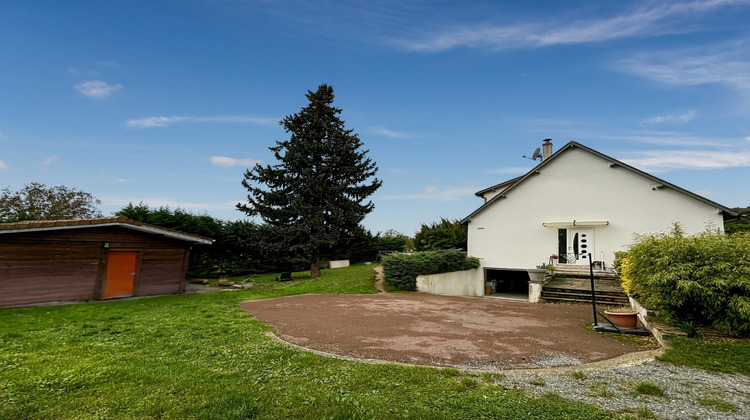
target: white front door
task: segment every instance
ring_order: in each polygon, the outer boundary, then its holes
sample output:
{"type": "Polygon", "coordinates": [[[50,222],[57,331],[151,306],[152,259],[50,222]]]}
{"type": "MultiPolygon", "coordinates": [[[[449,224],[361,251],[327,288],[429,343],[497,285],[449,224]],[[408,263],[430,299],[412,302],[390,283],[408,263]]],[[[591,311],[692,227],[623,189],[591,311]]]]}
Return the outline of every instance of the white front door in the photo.
{"type": "Polygon", "coordinates": [[[566,251],[564,257],[559,262],[574,265],[589,265],[589,254],[594,255],[594,228],[567,228],[565,234],[559,236],[560,240],[560,248],[563,249],[563,243],[566,251]],[[563,242],[563,236],[565,238],[563,242]]]}

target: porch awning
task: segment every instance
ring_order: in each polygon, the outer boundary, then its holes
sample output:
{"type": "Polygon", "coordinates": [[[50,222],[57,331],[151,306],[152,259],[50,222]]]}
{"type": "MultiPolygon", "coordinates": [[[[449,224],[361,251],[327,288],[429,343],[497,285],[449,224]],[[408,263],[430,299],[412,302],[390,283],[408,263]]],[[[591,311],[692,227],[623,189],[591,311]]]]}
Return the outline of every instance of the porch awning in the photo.
{"type": "Polygon", "coordinates": [[[571,221],[566,221],[544,222],[541,224],[545,227],[563,228],[572,227],[588,227],[607,226],[609,223],[609,221],[603,220],[593,220],[595,221],[587,220],[573,220],[571,221]]]}

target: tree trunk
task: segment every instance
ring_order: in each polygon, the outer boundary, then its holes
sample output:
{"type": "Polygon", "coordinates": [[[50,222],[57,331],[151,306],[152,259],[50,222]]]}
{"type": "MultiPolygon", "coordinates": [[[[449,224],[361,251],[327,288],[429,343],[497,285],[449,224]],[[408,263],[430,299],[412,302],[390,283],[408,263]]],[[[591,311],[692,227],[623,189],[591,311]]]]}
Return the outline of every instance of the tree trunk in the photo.
{"type": "Polygon", "coordinates": [[[311,278],[319,278],[321,275],[321,271],[316,262],[312,262],[311,264],[310,273],[311,278]]]}

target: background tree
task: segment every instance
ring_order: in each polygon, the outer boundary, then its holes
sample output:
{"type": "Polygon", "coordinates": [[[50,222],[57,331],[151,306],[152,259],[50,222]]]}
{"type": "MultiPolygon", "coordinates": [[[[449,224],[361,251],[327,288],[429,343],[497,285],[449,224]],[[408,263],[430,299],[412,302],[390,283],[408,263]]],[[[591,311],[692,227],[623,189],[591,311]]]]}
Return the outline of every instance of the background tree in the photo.
{"type": "Polygon", "coordinates": [[[309,91],[306,96],[310,103],[298,113],[287,116],[279,123],[290,136],[289,140],[278,141],[276,146],[270,148],[279,164],[263,166],[259,164],[246,171],[242,185],[249,191],[247,204],[238,204],[238,209],[252,216],[258,216],[282,238],[285,246],[307,259],[313,278],[320,276],[319,262],[323,253],[351,239],[364,217],[374,209],[373,202],[363,202],[378,189],[383,182],[374,177],[378,166],[366,156],[368,150],[361,150],[362,143],[356,134],[344,127],[344,123],[338,116],[342,110],[332,106],[334,96],[332,87],[322,84],[315,92],[309,91]]]}
{"type": "Polygon", "coordinates": [[[383,233],[379,233],[375,237],[377,251],[391,251],[402,252],[410,250],[414,248],[414,241],[407,236],[395,230],[391,229],[383,233]]]}
{"type": "Polygon", "coordinates": [[[10,222],[26,220],[57,220],[90,218],[103,216],[97,206],[102,202],[89,193],[63,186],[56,186],[50,187],[37,182],[33,182],[18,191],[12,191],[8,188],[3,189],[0,195],[0,222],[10,222]]]}
{"type": "Polygon", "coordinates": [[[136,205],[130,203],[114,214],[142,222],[214,239],[213,245],[194,245],[190,253],[189,277],[217,277],[282,271],[292,269],[301,271],[305,266],[305,262],[283,250],[261,245],[278,241],[265,226],[246,221],[224,221],[205,214],[194,214],[179,208],[173,210],[168,207],[151,208],[143,203],[136,205]]]}
{"type": "Polygon", "coordinates": [[[420,231],[414,236],[414,246],[417,251],[430,251],[446,249],[460,249],[465,251],[467,248],[468,229],[467,225],[462,225],[459,220],[450,220],[442,218],[440,222],[433,223],[430,225],[422,224],[420,231]]]}
{"type": "Polygon", "coordinates": [[[735,219],[725,222],[725,230],[727,234],[730,234],[744,232],[750,232],[750,206],[744,208],[733,208],[734,211],[740,214],[739,218],[735,219]]]}

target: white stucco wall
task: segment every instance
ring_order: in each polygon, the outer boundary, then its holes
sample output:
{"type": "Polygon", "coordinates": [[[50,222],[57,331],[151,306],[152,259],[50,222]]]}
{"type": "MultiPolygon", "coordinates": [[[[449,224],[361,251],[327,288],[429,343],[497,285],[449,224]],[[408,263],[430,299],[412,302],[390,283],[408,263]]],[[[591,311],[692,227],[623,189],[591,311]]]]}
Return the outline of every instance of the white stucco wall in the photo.
{"type": "Polygon", "coordinates": [[[502,189],[488,191],[485,193],[483,195],[484,202],[486,202],[490,200],[495,196],[504,190],[504,188],[502,189]]]}
{"type": "Polygon", "coordinates": [[[558,227],[543,227],[543,222],[586,221],[609,221],[609,226],[594,227],[594,260],[600,260],[603,252],[605,264],[611,267],[615,252],[625,250],[634,238],[634,233],[669,232],[677,221],[688,235],[701,232],[710,227],[723,229],[723,218],[719,209],[666,187],[656,188],[655,182],[620,166],[610,167],[610,162],[577,147],[567,150],[544,166],[538,174],[531,176],[480,213],[472,217],[468,225],[468,254],[479,258],[483,267],[527,269],[547,261],[550,255],[558,253],[558,227]]]}
{"type": "Polygon", "coordinates": [[[483,270],[478,268],[476,269],[446,273],[426,275],[419,275],[416,280],[418,291],[426,293],[459,296],[484,296],[484,287],[483,270]]]}

